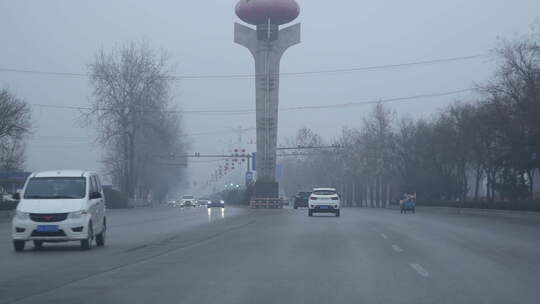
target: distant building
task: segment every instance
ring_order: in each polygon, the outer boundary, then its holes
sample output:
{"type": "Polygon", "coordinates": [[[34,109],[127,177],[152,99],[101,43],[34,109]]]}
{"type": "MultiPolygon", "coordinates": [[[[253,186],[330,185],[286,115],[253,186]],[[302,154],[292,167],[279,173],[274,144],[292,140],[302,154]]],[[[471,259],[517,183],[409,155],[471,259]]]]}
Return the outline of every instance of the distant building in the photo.
{"type": "Polygon", "coordinates": [[[31,173],[22,171],[14,170],[0,170],[0,193],[9,194],[15,193],[17,190],[22,189],[26,180],[31,173]]]}

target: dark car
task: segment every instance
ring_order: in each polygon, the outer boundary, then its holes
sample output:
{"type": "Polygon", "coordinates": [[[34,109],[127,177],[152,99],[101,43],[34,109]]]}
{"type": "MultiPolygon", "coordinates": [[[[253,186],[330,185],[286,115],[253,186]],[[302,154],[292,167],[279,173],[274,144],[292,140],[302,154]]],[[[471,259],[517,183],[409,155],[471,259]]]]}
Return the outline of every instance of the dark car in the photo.
{"type": "Polygon", "coordinates": [[[311,194],[311,192],[299,192],[294,198],[294,209],[296,209],[299,207],[308,207],[308,201],[311,194]]]}
{"type": "Polygon", "coordinates": [[[207,208],[225,208],[225,204],[224,200],[220,199],[211,199],[213,200],[209,200],[207,204],[207,208]]]}

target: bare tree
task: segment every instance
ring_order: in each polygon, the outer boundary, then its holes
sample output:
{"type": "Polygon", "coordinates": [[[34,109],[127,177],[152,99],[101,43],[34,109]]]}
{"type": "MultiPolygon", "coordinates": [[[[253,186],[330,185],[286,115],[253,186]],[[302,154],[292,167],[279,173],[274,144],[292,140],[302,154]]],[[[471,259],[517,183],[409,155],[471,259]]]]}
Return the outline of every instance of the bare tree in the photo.
{"type": "Polygon", "coordinates": [[[161,148],[160,154],[168,153],[169,149],[176,149],[183,144],[179,141],[180,117],[169,107],[171,80],[169,76],[168,57],[165,52],[152,50],[146,43],[130,43],[110,52],[100,51],[93,62],[89,66],[91,82],[94,88],[93,95],[92,109],[88,117],[87,123],[93,123],[98,129],[99,141],[106,151],[104,162],[112,174],[113,178],[122,191],[132,198],[137,194],[142,195],[148,192],[142,190],[143,180],[147,174],[147,166],[156,151],[148,152],[150,147],[161,148]],[[155,141],[160,141],[165,144],[157,145],[155,141]]]}
{"type": "MultiPolygon", "coordinates": [[[[487,83],[479,87],[480,99],[474,102],[457,102],[442,110],[430,119],[403,119],[395,129],[393,112],[378,104],[360,126],[345,129],[336,141],[343,148],[338,152],[295,159],[289,183],[297,186],[316,182],[329,185],[338,180],[346,201],[356,200],[374,206],[384,206],[390,196],[407,192],[417,192],[420,202],[433,202],[437,201],[455,206],[456,202],[474,198],[476,205],[483,197],[491,201],[518,201],[535,199],[535,177],[540,173],[540,25],[533,34],[510,41],[504,41],[495,53],[500,57],[500,65],[494,77],[487,83]]],[[[312,133],[308,128],[299,131],[298,142],[306,143],[312,133]]]]}
{"type": "Polygon", "coordinates": [[[3,170],[17,170],[23,168],[25,161],[26,143],[24,138],[18,137],[13,138],[5,138],[0,141],[0,164],[3,170]]]}
{"type": "Polygon", "coordinates": [[[21,169],[24,163],[25,142],[24,140],[31,130],[31,111],[28,104],[11,93],[7,89],[0,90],[0,166],[5,170],[21,169]]]}

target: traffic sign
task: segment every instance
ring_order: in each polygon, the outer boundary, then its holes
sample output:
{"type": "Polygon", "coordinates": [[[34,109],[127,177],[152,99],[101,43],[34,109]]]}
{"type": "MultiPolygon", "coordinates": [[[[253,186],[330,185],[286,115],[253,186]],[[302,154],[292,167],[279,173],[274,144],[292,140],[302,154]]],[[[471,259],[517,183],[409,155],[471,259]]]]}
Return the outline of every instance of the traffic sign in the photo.
{"type": "Polygon", "coordinates": [[[247,173],[246,171],[246,185],[249,185],[253,183],[254,181],[254,175],[252,171],[248,171],[247,173]]]}

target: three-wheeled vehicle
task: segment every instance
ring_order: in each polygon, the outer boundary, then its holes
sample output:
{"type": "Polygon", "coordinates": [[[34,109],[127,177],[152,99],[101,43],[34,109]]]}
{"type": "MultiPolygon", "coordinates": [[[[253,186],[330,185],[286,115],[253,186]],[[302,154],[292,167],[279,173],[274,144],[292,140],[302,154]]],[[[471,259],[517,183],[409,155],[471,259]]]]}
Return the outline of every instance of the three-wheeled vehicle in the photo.
{"type": "Polygon", "coordinates": [[[400,210],[402,214],[409,212],[407,211],[412,211],[412,213],[415,213],[416,199],[416,195],[414,194],[404,194],[401,200],[400,201],[400,210]]]}

